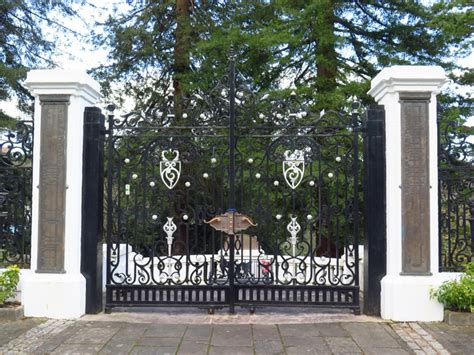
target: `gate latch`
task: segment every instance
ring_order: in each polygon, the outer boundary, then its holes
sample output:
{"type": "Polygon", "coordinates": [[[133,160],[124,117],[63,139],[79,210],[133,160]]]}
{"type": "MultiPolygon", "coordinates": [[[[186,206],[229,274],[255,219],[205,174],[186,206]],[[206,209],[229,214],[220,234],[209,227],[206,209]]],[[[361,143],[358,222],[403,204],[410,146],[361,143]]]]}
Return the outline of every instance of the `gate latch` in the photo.
{"type": "Polygon", "coordinates": [[[239,232],[245,230],[251,226],[258,226],[249,217],[243,214],[239,213],[234,210],[229,210],[223,214],[214,217],[208,221],[203,221],[210,225],[215,229],[223,232],[230,235],[234,235],[239,232]]]}

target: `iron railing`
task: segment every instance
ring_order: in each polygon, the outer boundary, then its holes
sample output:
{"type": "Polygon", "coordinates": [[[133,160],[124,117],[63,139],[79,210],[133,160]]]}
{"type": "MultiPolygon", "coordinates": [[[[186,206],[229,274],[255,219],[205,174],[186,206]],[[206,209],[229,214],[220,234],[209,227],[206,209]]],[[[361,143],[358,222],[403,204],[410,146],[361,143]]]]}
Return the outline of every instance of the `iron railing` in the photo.
{"type": "Polygon", "coordinates": [[[466,263],[474,260],[474,143],[473,129],[464,125],[460,121],[446,120],[442,118],[441,111],[438,109],[438,125],[439,161],[438,170],[439,192],[439,261],[440,271],[463,271],[466,263]]]}
{"type": "Polygon", "coordinates": [[[33,121],[19,121],[14,129],[0,129],[0,268],[13,264],[16,264],[23,268],[28,268],[30,263],[31,229],[32,173],[33,145],[33,121]]]}

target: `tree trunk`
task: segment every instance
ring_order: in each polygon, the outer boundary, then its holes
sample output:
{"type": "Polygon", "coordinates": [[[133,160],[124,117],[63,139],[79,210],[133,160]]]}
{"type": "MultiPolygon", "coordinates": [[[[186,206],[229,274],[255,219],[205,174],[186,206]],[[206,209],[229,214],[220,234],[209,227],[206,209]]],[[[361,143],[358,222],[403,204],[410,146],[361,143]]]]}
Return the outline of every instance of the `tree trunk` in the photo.
{"type": "Polygon", "coordinates": [[[185,94],[183,90],[182,82],[184,74],[186,74],[189,69],[189,54],[191,30],[190,18],[190,14],[192,10],[192,0],[176,0],[176,27],[175,36],[174,59],[174,71],[173,82],[174,94],[175,114],[178,121],[181,119],[183,111],[183,99],[185,94]]]}
{"type": "MultiPolygon", "coordinates": [[[[191,29],[190,16],[192,9],[192,0],[176,0],[176,24],[174,54],[174,67],[173,80],[175,125],[186,125],[186,121],[182,116],[185,110],[184,103],[184,99],[186,94],[182,84],[186,73],[188,72],[190,63],[189,53],[191,42],[191,29]]],[[[180,226],[176,235],[176,239],[173,245],[172,251],[173,255],[182,255],[186,253],[186,227],[180,226]]],[[[175,203],[175,215],[179,216],[181,211],[185,211],[188,204],[185,194],[179,197],[175,203]]],[[[182,147],[176,147],[181,151],[182,147]]]]}
{"type": "MultiPolygon", "coordinates": [[[[313,34],[317,46],[316,59],[317,76],[315,81],[315,85],[317,92],[317,98],[322,97],[329,93],[334,92],[337,86],[337,66],[336,37],[334,32],[335,20],[334,10],[336,6],[332,0],[320,0],[317,1],[313,34]]],[[[321,104],[328,104],[325,99],[321,104]]]]}

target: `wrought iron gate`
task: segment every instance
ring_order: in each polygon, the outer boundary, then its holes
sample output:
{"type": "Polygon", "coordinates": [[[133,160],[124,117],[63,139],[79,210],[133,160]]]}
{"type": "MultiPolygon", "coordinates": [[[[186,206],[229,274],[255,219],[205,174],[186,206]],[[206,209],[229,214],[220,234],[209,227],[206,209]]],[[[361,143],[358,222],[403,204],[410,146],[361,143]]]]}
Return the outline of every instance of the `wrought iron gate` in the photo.
{"type": "Polygon", "coordinates": [[[218,86],[204,94],[198,92],[186,100],[182,110],[174,109],[172,97],[166,104],[143,113],[134,112],[119,118],[109,114],[106,199],[107,219],[107,281],[106,310],[120,306],[147,306],[172,305],[214,308],[239,306],[252,308],[263,305],[346,307],[359,311],[359,185],[359,116],[351,113],[327,113],[323,115],[312,113],[294,92],[286,101],[271,95],[256,95],[237,85],[232,63],[228,87],[218,86]]]}
{"type": "Polygon", "coordinates": [[[439,270],[456,272],[463,271],[467,263],[474,260],[474,158],[473,129],[462,124],[461,120],[450,120],[443,117],[441,108],[438,108],[438,150],[439,210],[439,270]]]}
{"type": "Polygon", "coordinates": [[[31,214],[32,194],[31,190],[32,180],[33,140],[33,121],[19,121],[14,129],[0,128],[0,268],[13,264],[16,264],[23,268],[28,268],[30,264],[31,230],[31,214]]]}

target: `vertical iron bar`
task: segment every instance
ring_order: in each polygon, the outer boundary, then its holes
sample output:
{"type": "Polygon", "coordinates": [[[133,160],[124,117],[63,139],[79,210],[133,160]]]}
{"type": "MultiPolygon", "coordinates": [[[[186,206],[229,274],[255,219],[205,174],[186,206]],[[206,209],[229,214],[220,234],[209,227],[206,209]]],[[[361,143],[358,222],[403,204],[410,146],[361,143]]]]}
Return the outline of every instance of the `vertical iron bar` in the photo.
{"type": "MultiPolygon", "coordinates": [[[[233,213],[235,212],[235,142],[236,144],[235,137],[235,58],[234,53],[231,53],[230,59],[229,86],[230,86],[229,99],[230,106],[229,107],[229,203],[228,210],[233,213]]],[[[235,236],[233,232],[234,228],[229,236],[229,258],[230,258],[228,266],[229,268],[228,272],[229,280],[229,312],[234,315],[235,311],[235,252],[235,236]]]]}
{"type": "MultiPolygon", "coordinates": [[[[355,286],[359,286],[359,221],[360,216],[359,209],[359,164],[359,127],[358,114],[354,112],[352,116],[354,131],[354,167],[354,172],[353,170],[354,178],[354,237],[353,242],[355,261],[355,286]]],[[[354,314],[360,314],[359,295],[359,287],[354,292],[354,302],[356,307],[354,310],[354,314]]]]}
{"type": "Polygon", "coordinates": [[[442,151],[441,150],[441,107],[439,103],[437,105],[437,158],[438,188],[438,270],[442,272],[443,266],[443,242],[442,233],[443,235],[442,226],[442,219],[443,221],[442,212],[442,177],[441,168],[440,164],[442,151]]]}
{"type": "MultiPolygon", "coordinates": [[[[469,210],[470,214],[469,218],[470,226],[470,232],[471,252],[471,261],[474,261],[474,198],[472,198],[472,199],[468,201],[469,210]]],[[[467,226],[465,226],[466,231],[467,230],[467,226]]]]}
{"type": "Polygon", "coordinates": [[[235,117],[235,59],[233,54],[231,54],[230,63],[229,83],[230,87],[230,95],[229,102],[230,100],[229,115],[229,203],[228,210],[235,210],[235,158],[235,117]]]}
{"type": "Polygon", "coordinates": [[[110,309],[107,305],[112,301],[111,294],[112,291],[108,287],[111,283],[111,259],[112,235],[113,215],[112,180],[112,170],[113,166],[112,162],[113,154],[113,123],[114,119],[113,110],[114,109],[113,105],[109,105],[108,110],[109,110],[108,121],[108,142],[107,173],[107,231],[106,236],[107,240],[106,257],[106,303],[105,312],[110,314],[110,309]]]}

